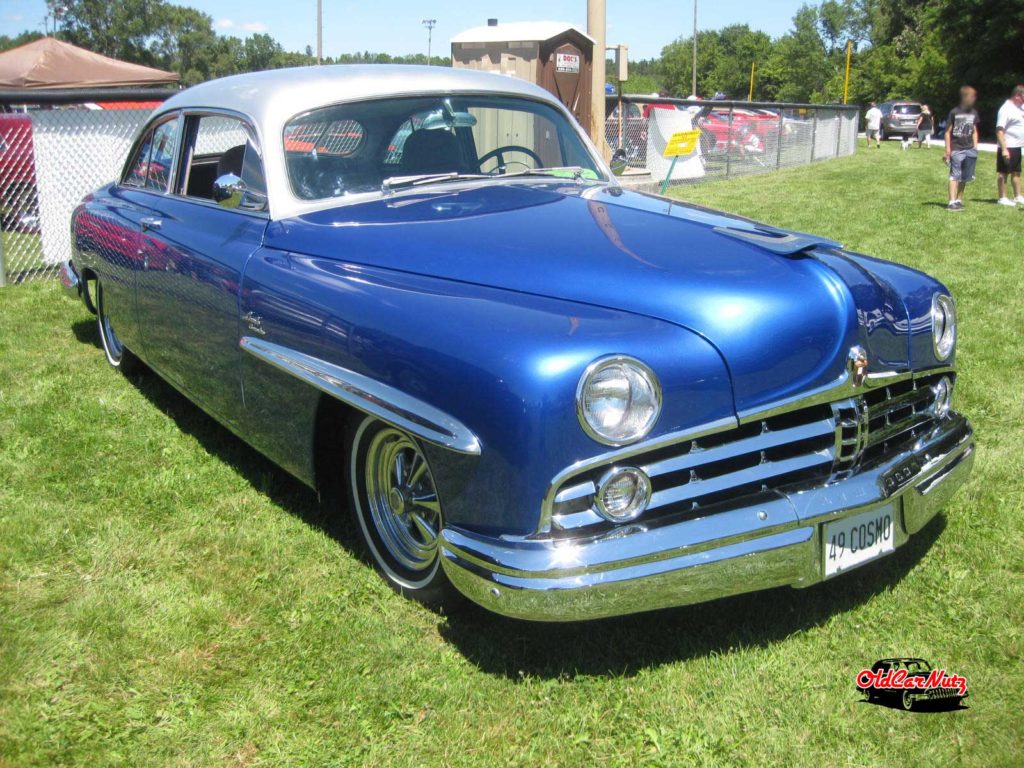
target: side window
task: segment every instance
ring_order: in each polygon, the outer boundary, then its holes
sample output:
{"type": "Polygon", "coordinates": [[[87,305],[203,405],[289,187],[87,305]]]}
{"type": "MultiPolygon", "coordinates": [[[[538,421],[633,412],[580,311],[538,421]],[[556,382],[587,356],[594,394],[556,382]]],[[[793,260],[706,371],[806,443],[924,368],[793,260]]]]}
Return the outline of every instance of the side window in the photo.
{"type": "Polygon", "coordinates": [[[185,167],[179,187],[182,195],[190,197],[215,202],[224,207],[253,211],[266,210],[267,192],[262,160],[254,132],[240,119],[222,115],[201,115],[187,117],[185,167]]]}
{"type": "Polygon", "coordinates": [[[145,187],[148,164],[149,157],[152,145],[153,131],[151,129],[139,144],[135,154],[128,165],[127,170],[122,181],[126,185],[136,187],[145,187]]]}
{"type": "Polygon", "coordinates": [[[177,140],[178,121],[174,119],[161,124],[153,132],[152,147],[148,163],[145,188],[163,192],[167,190],[174,162],[177,140]]]}
{"type": "Polygon", "coordinates": [[[162,192],[167,190],[173,166],[177,146],[178,120],[174,117],[163,122],[149,130],[138,146],[136,152],[128,166],[122,182],[127,185],[162,192]]]}

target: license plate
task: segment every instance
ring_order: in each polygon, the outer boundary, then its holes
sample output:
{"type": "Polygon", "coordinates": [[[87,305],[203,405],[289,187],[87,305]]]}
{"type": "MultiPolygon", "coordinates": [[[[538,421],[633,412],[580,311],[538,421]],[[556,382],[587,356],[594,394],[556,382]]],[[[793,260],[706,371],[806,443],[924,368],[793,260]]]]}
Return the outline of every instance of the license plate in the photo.
{"type": "Polygon", "coordinates": [[[824,574],[826,578],[850,569],[894,551],[894,505],[890,504],[834,522],[823,524],[823,546],[824,574]]]}

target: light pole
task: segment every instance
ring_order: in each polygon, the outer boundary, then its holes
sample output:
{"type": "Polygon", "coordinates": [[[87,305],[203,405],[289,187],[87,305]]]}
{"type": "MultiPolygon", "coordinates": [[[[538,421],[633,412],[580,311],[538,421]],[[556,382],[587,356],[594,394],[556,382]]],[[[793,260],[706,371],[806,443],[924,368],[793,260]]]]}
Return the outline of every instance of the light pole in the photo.
{"type": "Polygon", "coordinates": [[[322,64],[322,0],[317,0],[317,65],[322,64]]]}
{"type": "Polygon", "coordinates": [[[697,60],[698,14],[697,16],[698,5],[697,0],[694,0],[693,9],[693,33],[692,56],[692,83],[691,96],[697,97],[697,60]]]}
{"type": "Polygon", "coordinates": [[[431,63],[432,31],[437,22],[436,19],[423,19],[421,23],[428,31],[428,46],[427,65],[430,67],[431,63]]]}

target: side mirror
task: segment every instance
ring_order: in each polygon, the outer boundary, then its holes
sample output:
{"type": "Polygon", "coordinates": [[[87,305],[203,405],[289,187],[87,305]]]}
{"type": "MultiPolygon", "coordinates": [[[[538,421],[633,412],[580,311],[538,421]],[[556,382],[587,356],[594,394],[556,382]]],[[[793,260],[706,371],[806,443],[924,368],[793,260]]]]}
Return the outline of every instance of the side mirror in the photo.
{"type": "Polygon", "coordinates": [[[610,168],[615,176],[621,176],[625,172],[627,165],[627,155],[625,149],[621,148],[615,150],[610,161],[610,168]]]}
{"type": "Polygon", "coordinates": [[[212,199],[224,208],[238,208],[241,204],[246,192],[246,185],[237,174],[228,173],[219,177],[214,181],[212,199]]]}

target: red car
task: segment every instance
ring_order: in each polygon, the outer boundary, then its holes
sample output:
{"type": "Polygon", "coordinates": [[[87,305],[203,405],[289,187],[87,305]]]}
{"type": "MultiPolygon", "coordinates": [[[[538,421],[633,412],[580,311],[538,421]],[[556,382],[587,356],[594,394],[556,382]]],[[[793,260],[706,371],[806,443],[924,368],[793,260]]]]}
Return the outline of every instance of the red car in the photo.
{"type": "Polygon", "coordinates": [[[23,114],[0,114],[0,226],[7,231],[38,231],[38,204],[31,118],[23,114]]]}
{"type": "Polygon", "coordinates": [[[776,140],[779,123],[779,115],[764,110],[748,109],[736,109],[732,110],[730,123],[730,111],[726,108],[715,108],[698,118],[697,123],[702,132],[702,152],[707,155],[722,154],[731,151],[743,154],[765,154],[770,141],[776,140]]]}

